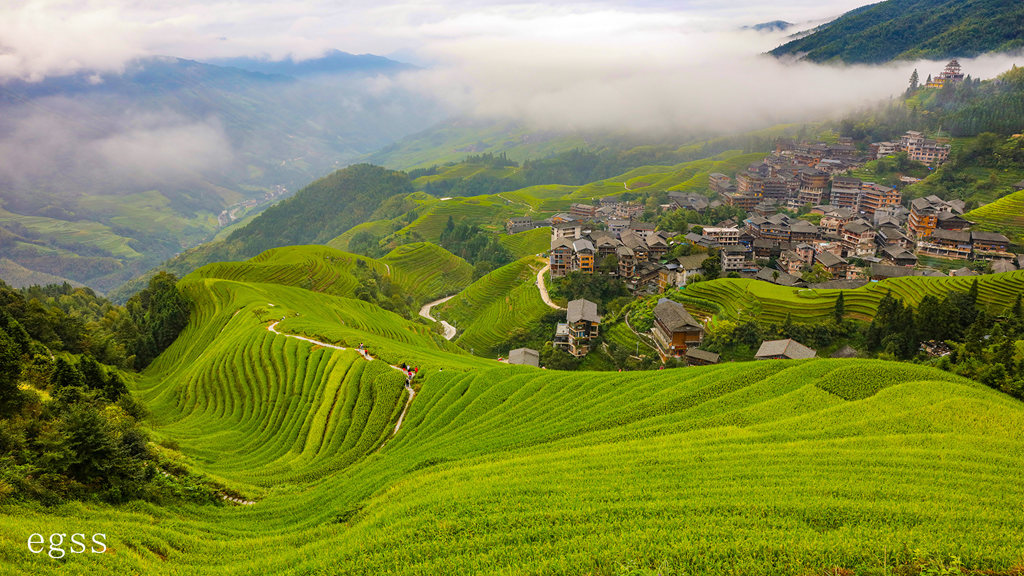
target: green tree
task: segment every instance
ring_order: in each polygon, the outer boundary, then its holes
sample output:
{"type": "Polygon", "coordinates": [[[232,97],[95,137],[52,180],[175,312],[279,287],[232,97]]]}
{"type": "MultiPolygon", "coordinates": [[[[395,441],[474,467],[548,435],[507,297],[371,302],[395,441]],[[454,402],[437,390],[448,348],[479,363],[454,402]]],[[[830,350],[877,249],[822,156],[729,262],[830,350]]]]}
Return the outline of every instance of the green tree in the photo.
{"type": "Polygon", "coordinates": [[[610,254],[602,258],[599,264],[599,270],[606,274],[614,272],[618,270],[618,257],[614,254],[610,254]]]}
{"type": "Polygon", "coordinates": [[[21,355],[19,347],[13,339],[9,337],[6,331],[0,329],[0,416],[7,415],[17,410],[20,405],[21,394],[18,387],[18,383],[21,372],[21,355]]]}
{"type": "Polygon", "coordinates": [[[845,308],[845,300],[844,295],[841,290],[835,302],[833,313],[833,317],[836,323],[842,323],[844,318],[845,308]]]}
{"type": "Polygon", "coordinates": [[[811,269],[802,274],[801,279],[809,283],[817,283],[826,282],[832,279],[832,275],[828,271],[821,263],[815,263],[811,269]]]}
{"type": "Polygon", "coordinates": [[[165,272],[159,272],[151,278],[146,288],[131,298],[125,305],[133,322],[138,328],[138,337],[128,343],[129,349],[135,356],[135,366],[140,369],[146,366],[174,341],[188,323],[192,303],[177,288],[177,278],[172,274],[165,272]]]}
{"type": "Polygon", "coordinates": [[[708,280],[713,280],[718,278],[721,272],[721,259],[719,255],[715,254],[705,260],[701,265],[703,279],[708,280]]]}

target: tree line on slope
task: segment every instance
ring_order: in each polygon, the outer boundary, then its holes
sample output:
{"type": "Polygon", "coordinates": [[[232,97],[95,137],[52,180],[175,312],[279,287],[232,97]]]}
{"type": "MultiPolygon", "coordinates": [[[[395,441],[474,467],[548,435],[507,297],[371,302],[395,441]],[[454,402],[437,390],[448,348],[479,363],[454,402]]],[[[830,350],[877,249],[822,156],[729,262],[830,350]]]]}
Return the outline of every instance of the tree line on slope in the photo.
{"type": "Polygon", "coordinates": [[[1024,46],[1024,34],[1018,24],[1024,16],[1024,6],[1014,0],[889,0],[853,10],[832,22],[822,26],[813,33],[790,42],[771,51],[774,56],[798,56],[815,62],[838,61],[849,63],[884,63],[892,60],[935,59],[954,57],[970,57],[992,51],[1006,51],[1024,46]]]}
{"type": "Polygon", "coordinates": [[[129,394],[123,369],[144,367],[175,339],[188,319],[190,304],[176,289],[174,276],[160,273],[122,309],[97,296],[90,289],[61,286],[33,287],[18,292],[0,282],[0,420],[0,498],[35,499],[51,505],[68,499],[96,498],[113,503],[139,497],[158,498],[171,494],[211,497],[212,491],[187,488],[156,475],[157,454],[139,423],[145,411],[129,394]]]}

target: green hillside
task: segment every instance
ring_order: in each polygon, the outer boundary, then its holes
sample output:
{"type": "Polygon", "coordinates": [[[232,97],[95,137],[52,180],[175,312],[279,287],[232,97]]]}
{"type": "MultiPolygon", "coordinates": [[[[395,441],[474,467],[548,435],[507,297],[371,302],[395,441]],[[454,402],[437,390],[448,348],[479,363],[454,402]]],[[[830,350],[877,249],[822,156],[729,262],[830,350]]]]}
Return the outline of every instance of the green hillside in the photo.
{"type": "Polygon", "coordinates": [[[196,304],[186,331],[133,386],[152,413],[153,434],[177,442],[190,467],[203,471],[254,503],[250,505],[132,504],[117,507],[87,502],[46,508],[0,503],[0,537],[8,544],[4,567],[23,574],[50,570],[50,559],[28,553],[24,530],[106,532],[109,554],[70,555],[61,562],[61,574],[292,574],[375,573],[414,574],[607,574],[638,573],[706,574],[913,573],[950,564],[954,555],[965,568],[1006,572],[1021,562],[1024,522],[1018,513],[1024,501],[1024,405],[975,383],[924,367],[875,361],[839,360],[745,363],[638,373],[564,373],[498,364],[444,348],[432,335],[411,332],[409,322],[364,303],[278,284],[245,283],[193,275],[180,283],[196,304]],[[297,333],[344,345],[358,337],[386,362],[412,362],[423,366],[409,410],[396,436],[391,433],[408,397],[400,374],[382,362],[286,336],[297,333]],[[271,333],[260,308],[288,318],[271,333]],[[371,317],[376,335],[355,324],[358,316],[371,317]]]}
{"type": "Polygon", "coordinates": [[[873,317],[880,300],[887,292],[911,305],[915,305],[928,294],[941,298],[953,291],[968,292],[973,281],[977,280],[979,291],[978,303],[997,315],[1013,304],[1016,296],[1024,290],[1024,270],[1007,273],[970,277],[908,277],[887,279],[852,290],[803,289],[786,287],[756,280],[740,279],[721,279],[695,284],[686,288],[686,296],[708,302],[722,311],[722,316],[734,319],[741,318],[780,322],[789,316],[796,322],[813,322],[828,319],[841,292],[844,297],[847,316],[868,320],[873,317]]]}
{"type": "Polygon", "coordinates": [[[1024,191],[1019,191],[1003,197],[989,204],[984,205],[964,215],[970,222],[975,222],[978,229],[993,231],[1002,233],[1018,244],[1024,244],[1024,191]]]}
{"type": "Polygon", "coordinates": [[[1010,51],[1024,46],[1024,31],[1019,24],[1024,16],[1024,6],[1014,0],[887,0],[854,10],[831,22],[820,27],[811,34],[792,41],[770,52],[776,56],[796,56],[816,62],[839,61],[850,63],[881,63],[893,60],[936,59],[977,56],[986,52],[1010,51]]]}
{"type": "Polygon", "coordinates": [[[266,283],[297,287],[313,292],[377,302],[382,291],[385,300],[398,301],[397,311],[402,311],[410,315],[415,306],[439,296],[455,292],[469,285],[472,280],[472,267],[460,258],[433,244],[419,243],[401,246],[381,259],[374,259],[344,252],[325,246],[293,246],[269,250],[247,261],[210,264],[195,271],[190,277],[223,279],[251,283],[266,283]],[[373,286],[379,291],[368,294],[367,288],[373,286]]]}
{"type": "Polygon", "coordinates": [[[386,265],[399,284],[406,286],[429,299],[454,293],[466,287],[472,282],[473,268],[463,259],[434,244],[422,242],[399,246],[378,261],[386,265]]]}
{"type": "Polygon", "coordinates": [[[513,235],[504,235],[499,238],[499,242],[517,258],[544,253],[550,248],[551,232],[547,227],[543,227],[513,235]]]}
{"type": "Polygon", "coordinates": [[[534,256],[528,256],[491,272],[478,280],[450,300],[435,308],[434,316],[451,322],[459,331],[455,342],[463,348],[481,356],[505,356],[509,350],[501,345],[518,334],[525,333],[538,324],[544,316],[552,311],[541,299],[536,283],[537,272],[544,266],[543,260],[534,256]]]}

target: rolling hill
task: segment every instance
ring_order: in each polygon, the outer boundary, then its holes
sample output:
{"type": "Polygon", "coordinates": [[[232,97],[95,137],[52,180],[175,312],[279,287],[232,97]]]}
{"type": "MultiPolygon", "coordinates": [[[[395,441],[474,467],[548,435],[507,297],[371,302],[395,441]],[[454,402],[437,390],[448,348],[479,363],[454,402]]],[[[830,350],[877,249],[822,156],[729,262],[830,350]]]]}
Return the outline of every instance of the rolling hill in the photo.
{"type": "Polygon", "coordinates": [[[723,317],[734,319],[743,317],[782,322],[789,315],[795,322],[813,322],[827,319],[832,312],[839,294],[843,293],[847,317],[871,319],[877,310],[878,303],[887,292],[914,307],[928,294],[941,298],[953,291],[967,292],[974,281],[978,282],[980,304],[995,314],[1001,313],[1013,304],[1015,297],[1024,290],[1024,270],[1006,273],[969,277],[914,277],[892,278],[870,283],[854,290],[802,289],[785,287],[757,280],[739,279],[721,279],[695,284],[686,288],[685,293],[688,297],[708,302],[723,317]]]}
{"type": "Polygon", "coordinates": [[[552,310],[543,302],[535,285],[537,273],[545,264],[544,260],[535,256],[528,256],[491,272],[459,292],[455,297],[436,308],[433,316],[449,321],[459,330],[456,343],[478,355],[488,357],[506,356],[509,350],[501,345],[519,332],[526,332],[552,310]]]}
{"type": "Polygon", "coordinates": [[[930,368],[879,361],[849,360],[773,361],[630,373],[561,372],[500,364],[468,355],[418,325],[363,302],[285,284],[217,278],[197,272],[179,283],[194,301],[193,317],[181,336],[132,386],[149,409],[155,436],[176,441],[189,463],[255,503],[251,505],[133,504],[114,506],[83,502],[47,508],[0,502],[0,538],[9,543],[4,566],[24,574],[50,571],[53,562],[24,548],[25,527],[72,533],[84,530],[107,533],[108,554],[67,555],[60,573],[291,574],[370,573],[749,574],[919,572],[958,563],[966,569],[1008,574],[1022,561],[1024,487],[1024,405],[984,386],[930,368]],[[403,362],[422,366],[407,415],[393,434],[408,396],[400,373],[386,365],[403,362]],[[367,342],[376,360],[325,345],[350,346],[367,342]]]}
{"type": "Polygon", "coordinates": [[[771,55],[797,57],[815,62],[882,63],[893,60],[942,59],[977,56],[988,52],[1011,51],[1024,46],[1024,30],[1018,24],[1024,16],[1024,6],[1013,0],[887,0],[850,11],[839,18],[820,27],[811,34],[794,40],[771,51],[771,55]]]}

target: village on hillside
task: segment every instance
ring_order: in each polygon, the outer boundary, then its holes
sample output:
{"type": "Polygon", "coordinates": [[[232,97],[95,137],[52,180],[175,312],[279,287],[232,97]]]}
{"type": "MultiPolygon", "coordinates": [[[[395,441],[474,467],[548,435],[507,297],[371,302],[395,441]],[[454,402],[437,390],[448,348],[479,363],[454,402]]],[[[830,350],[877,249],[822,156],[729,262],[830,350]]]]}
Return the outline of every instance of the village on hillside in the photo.
{"type": "MultiPolygon", "coordinates": [[[[745,216],[723,220],[711,226],[692,226],[686,234],[658,229],[655,223],[641,219],[647,206],[615,196],[597,198],[592,204],[574,203],[568,211],[540,221],[524,217],[507,220],[506,230],[510,235],[544,226],[552,229],[548,259],[553,280],[574,272],[586,275],[603,274],[621,278],[636,297],[719,277],[749,278],[797,288],[856,288],[881,279],[905,276],[946,276],[932,262],[962,263],[947,273],[952,276],[971,276],[983,271],[996,273],[1024,269],[1024,255],[1011,253],[1011,242],[1004,234],[972,229],[963,200],[945,200],[933,195],[905,201],[899,189],[856,178],[851,173],[873,160],[904,152],[909,160],[934,168],[949,159],[950,144],[909,130],[897,142],[874,142],[866,152],[859,151],[850,137],[839,137],[836,143],[778,140],[772,154],[734,175],[714,173],[708,177],[707,194],[668,191],[669,203],[658,206],[661,214],[682,210],[704,215],[724,205],[745,216]]],[[[679,304],[666,299],[655,309],[656,325],[651,334],[662,358],[687,356],[688,349],[698,353],[689,363],[712,363],[718,360],[695,349],[703,337],[703,327],[679,304]]],[[[573,301],[553,343],[578,358],[588,352],[587,342],[596,335],[600,318],[593,302],[573,301]]],[[[929,85],[938,85],[963,80],[959,64],[954,60],[929,85]]],[[[916,182],[916,178],[902,177],[902,186],[916,182]]]]}

